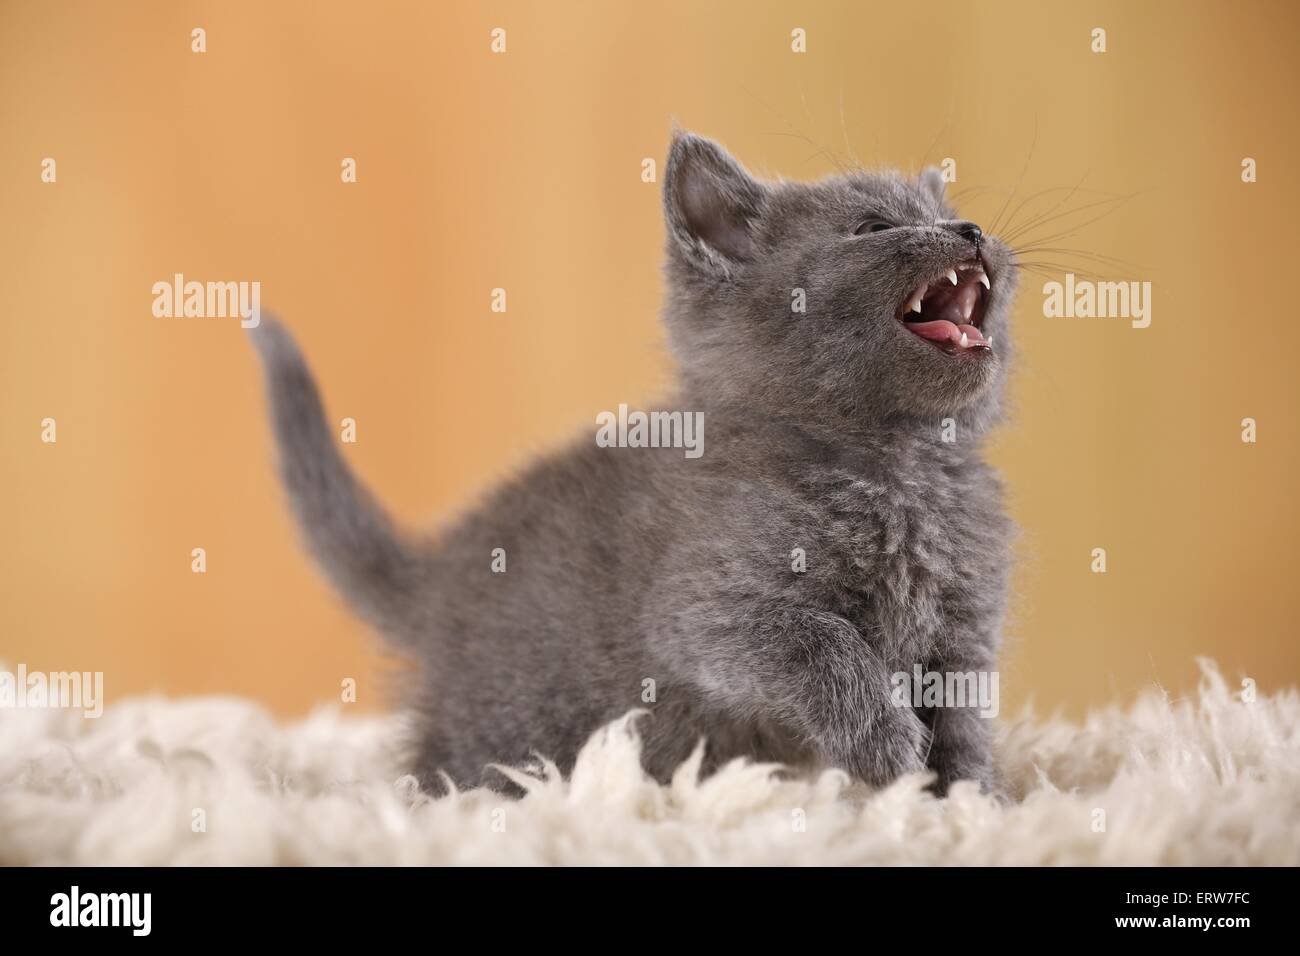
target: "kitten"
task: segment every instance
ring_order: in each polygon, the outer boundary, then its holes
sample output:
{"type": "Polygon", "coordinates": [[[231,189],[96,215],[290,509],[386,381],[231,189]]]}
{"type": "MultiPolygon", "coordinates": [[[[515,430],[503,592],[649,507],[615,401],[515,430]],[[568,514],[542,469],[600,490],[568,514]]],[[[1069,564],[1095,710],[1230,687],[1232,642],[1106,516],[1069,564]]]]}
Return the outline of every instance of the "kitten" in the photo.
{"type": "Polygon", "coordinates": [[[1008,314],[1015,278],[1009,249],[945,206],[942,179],[932,168],[916,179],[857,171],[811,184],[759,182],[711,140],[679,132],[671,146],[663,185],[668,244],[666,323],[680,371],[679,392],[663,409],[702,413],[709,439],[700,458],[673,448],[600,448],[589,433],[503,486],[434,542],[400,532],[348,470],[324,417],[316,387],[292,339],[273,321],[251,332],[264,362],[283,479],[306,541],[328,577],[368,621],[419,663],[414,771],[428,791],[442,792],[444,773],[459,786],[510,787],[488,764],[518,765],[541,753],[567,771],[590,733],[635,707],[651,711],[640,723],[645,769],[664,781],[704,738],[706,769],[738,756],[802,767],[836,766],[875,786],[930,767],[940,794],[958,778],[995,788],[988,723],[971,707],[917,707],[893,693],[896,673],[990,671],[995,665],[1007,581],[1009,533],[998,480],[979,455],[980,440],[998,418],[1009,353],[1008,314]],[[504,549],[505,573],[493,571],[495,549],[504,549]]]}

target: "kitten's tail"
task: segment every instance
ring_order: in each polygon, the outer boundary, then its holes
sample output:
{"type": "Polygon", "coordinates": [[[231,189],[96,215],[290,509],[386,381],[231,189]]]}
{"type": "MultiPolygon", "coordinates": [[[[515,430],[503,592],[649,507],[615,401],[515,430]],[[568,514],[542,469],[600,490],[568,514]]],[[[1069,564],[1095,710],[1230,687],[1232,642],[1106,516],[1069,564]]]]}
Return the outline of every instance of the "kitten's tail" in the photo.
{"type": "Polygon", "coordinates": [[[292,336],[277,322],[264,316],[260,324],[249,331],[263,363],[282,480],[305,542],[330,581],[369,622],[396,641],[405,643],[419,628],[421,565],[419,548],[403,540],[384,511],[352,473],[339,450],[325,418],[317,386],[292,336]]]}

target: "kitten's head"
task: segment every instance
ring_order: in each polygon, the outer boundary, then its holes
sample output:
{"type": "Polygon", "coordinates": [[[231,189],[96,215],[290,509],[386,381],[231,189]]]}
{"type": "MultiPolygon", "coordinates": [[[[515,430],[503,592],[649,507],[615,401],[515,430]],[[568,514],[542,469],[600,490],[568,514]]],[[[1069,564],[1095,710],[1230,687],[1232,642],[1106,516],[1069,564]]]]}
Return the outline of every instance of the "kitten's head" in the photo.
{"type": "Polygon", "coordinates": [[[1007,246],[957,216],[944,202],[943,180],[933,168],[914,180],[895,174],[850,173],[810,184],[755,180],[717,144],[690,133],[674,137],[663,186],[669,249],[668,323],[673,349],[691,392],[747,404],[757,412],[831,429],[913,420],[929,423],[946,416],[981,430],[995,420],[1010,347],[1008,311],[1014,284],[1013,261],[1007,246]]]}

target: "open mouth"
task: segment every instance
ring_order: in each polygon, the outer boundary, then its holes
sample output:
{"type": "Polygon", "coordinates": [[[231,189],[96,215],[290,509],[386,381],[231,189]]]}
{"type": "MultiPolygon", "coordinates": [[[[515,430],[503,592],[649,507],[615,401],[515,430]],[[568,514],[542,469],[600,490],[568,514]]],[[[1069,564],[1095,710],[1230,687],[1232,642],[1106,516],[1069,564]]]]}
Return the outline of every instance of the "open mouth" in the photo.
{"type": "Polygon", "coordinates": [[[958,264],[932,283],[918,288],[900,308],[898,318],[909,331],[949,354],[990,352],[992,348],[992,338],[983,336],[980,329],[991,284],[980,262],[971,261],[958,264]]]}

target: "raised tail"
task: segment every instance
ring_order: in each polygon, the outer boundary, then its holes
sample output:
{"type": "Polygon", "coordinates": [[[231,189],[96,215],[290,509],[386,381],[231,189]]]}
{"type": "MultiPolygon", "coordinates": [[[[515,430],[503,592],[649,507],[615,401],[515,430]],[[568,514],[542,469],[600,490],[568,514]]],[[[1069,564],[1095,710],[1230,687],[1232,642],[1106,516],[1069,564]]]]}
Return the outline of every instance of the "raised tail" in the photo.
{"type": "Polygon", "coordinates": [[[263,363],[282,480],[305,542],[331,583],[370,623],[397,642],[407,643],[419,626],[421,564],[414,544],[403,540],[384,511],[353,474],[341,454],[326,420],[316,384],[293,338],[278,322],[266,318],[249,332],[263,363]]]}

